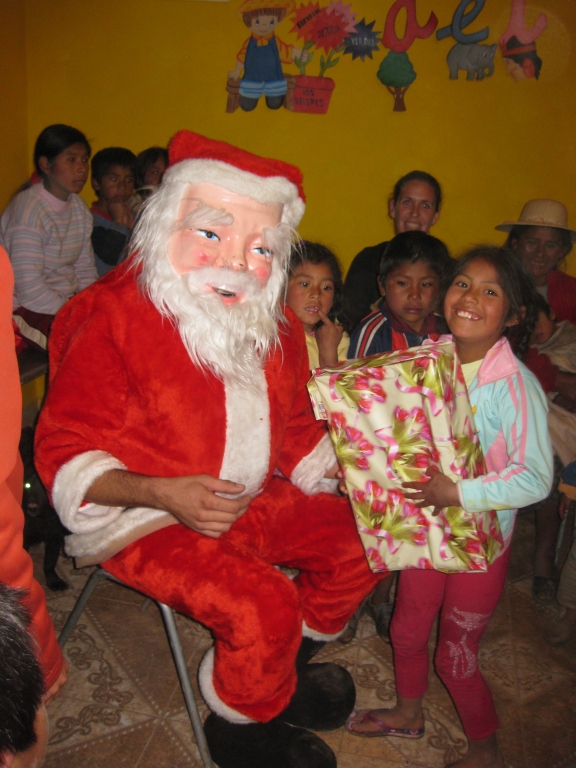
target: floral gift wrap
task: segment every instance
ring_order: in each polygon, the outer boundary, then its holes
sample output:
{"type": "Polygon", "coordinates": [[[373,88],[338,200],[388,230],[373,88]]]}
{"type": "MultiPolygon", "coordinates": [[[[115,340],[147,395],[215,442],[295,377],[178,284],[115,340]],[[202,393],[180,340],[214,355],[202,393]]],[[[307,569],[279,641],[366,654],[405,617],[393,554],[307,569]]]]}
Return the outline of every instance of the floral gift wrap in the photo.
{"type": "Polygon", "coordinates": [[[455,481],[484,474],[485,466],[461,369],[453,342],[429,342],[421,347],[363,358],[316,371],[308,385],[316,417],[327,420],[354,512],[359,532],[372,570],[434,569],[444,571],[484,571],[502,549],[502,539],[496,512],[468,513],[460,507],[447,507],[434,517],[432,506],[420,509],[404,495],[403,482],[427,480],[426,468],[434,467],[455,481]]]}

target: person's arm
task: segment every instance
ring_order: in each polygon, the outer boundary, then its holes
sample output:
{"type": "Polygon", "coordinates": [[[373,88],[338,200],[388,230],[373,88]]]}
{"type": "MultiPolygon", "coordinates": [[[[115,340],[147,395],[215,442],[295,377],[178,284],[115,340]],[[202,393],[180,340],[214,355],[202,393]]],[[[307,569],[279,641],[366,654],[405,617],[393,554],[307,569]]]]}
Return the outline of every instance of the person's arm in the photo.
{"type": "Polygon", "coordinates": [[[14,274],[16,299],[19,305],[36,311],[54,314],[59,310],[69,297],[63,293],[49,286],[45,278],[45,256],[43,230],[39,228],[24,226],[12,226],[4,234],[5,247],[8,252],[14,274]]]}
{"type": "Polygon", "coordinates": [[[217,494],[240,494],[244,489],[244,485],[204,475],[171,478],[149,477],[117,469],[112,469],[99,476],[86,491],[86,501],[105,507],[125,507],[143,506],[170,512],[182,523],[193,530],[216,539],[223,533],[229,530],[233,524],[248,508],[250,497],[246,495],[236,499],[223,498],[217,494]]]}
{"type": "Polygon", "coordinates": [[[531,347],[523,360],[524,364],[534,373],[546,394],[553,392],[557,394],[553,402],[569,411],[576,412],[576,374],[563,372],[551,361],[547,354],[538,352],[536,348],[531,347]]]}
{"type": "Polygon", "coordinates": [[[91,238],[93,223],[93,218],[83,202],[81,201],[86,211],[82,210],[84,231],[81,249],[78,257],[74,265],[74,270],[78,284],[78,291],[82,290],[95,282],[98,278],[91,238]]]}
{"type": "Polygon", "coordinates": [[[315,337],[319,353],[319,367],[330,367],[336,365],[339,361],[338,350],[344,331],[342,326],[335,325],[323,311],[319,309],[318,314],[323,323],[315,332],[315,337]]]}
{"type": "Polygon", "coordinates": [[[325,477],[334,477],[337,470],[335,453],[324,422],[315,420],[306,384],[310,377],[308,358],[304,336],[300,329],[296,330],[299,323],[287,306],[285,310],[294,324],[286,333],[281,333],[284,348],[279,353],[285,361],[281,369],[283,397],[290,397],[290,405],[285,424],[277,430],[281,433],[282,440],[278,456],[277,467],[295,485],[308,495],[329,489],[322,482],[325,477]]]}
{"type": "Polygon", "coordinates": [[[491,405],[501,424],[501,433],[506,443],[508,462],[502,470],[489,472],[481,477],[459,481],[459,489],[462,506],[469,512],[525,507],[546,498],[551,488],[553,477],[553,458],[548,429],[546,399],[539,385],[531,377],[519,374],[505,380],[494,394],[491,405]]]}

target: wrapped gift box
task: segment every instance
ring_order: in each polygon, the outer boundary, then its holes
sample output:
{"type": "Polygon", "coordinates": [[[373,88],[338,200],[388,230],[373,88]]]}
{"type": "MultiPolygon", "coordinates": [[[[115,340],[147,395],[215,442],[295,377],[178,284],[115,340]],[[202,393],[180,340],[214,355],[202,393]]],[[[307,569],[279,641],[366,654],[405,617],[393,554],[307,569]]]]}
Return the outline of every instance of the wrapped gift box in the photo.
{"type": "Polygon", "coordinates": [[[502,549],[502,539],[496,512],[468,513],[460,507],[447,507],[434,517],[432,507],[419,509],[405,495],[402,482],[427,480],[426,469],[433,466],[455,481],[478,476],[485,472],[485,466],[462,373],[453,342],[428,342],[423,346],[341,363],[337,367],[317,370],[308,385],[316,417],[327,421],[352,505],[359,532],[372,570],[434,569],[448,572],[465,571],[484,571],[502,549]]]}

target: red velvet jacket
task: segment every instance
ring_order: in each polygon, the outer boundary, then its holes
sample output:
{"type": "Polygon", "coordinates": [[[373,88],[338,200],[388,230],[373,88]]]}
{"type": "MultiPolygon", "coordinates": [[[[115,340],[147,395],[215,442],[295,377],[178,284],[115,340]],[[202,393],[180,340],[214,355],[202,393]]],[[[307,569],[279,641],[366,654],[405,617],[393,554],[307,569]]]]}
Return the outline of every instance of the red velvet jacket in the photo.
{"type": "MultiPolygon", "coordinates": [[[[305,342],[301,324],[286,307],[287,322],[280,327],[280,342],[265,367],[267,391],[243,401],[213,375],[193,365],[176,328],[162,316],[136,285],[136,271],[121,266],[67,303],[55,319],[50,340],[50,388],[37,430],[37,467],[65,524],[75,534],[96,535],[110,523],[139,527],[141,521],[132,525],[129,513],[102,507],[78,513],[81,495],[98,475],[85,466],[85,461],[105,462],[105,468],[120,466],[142,475],[170,477],[203,474],[219,477],[224,463],[227,479],[243,482],[257,464],[261,464],[249,493],[265,486],[276,468],[302,488],[302,459],[311,457],[317,480],[335,459],[324,425],[314,419],[306,387],[309,374],[305,342]],[[77,466],[88,477],[77,484],[77,466]],[[59,485],[75,486],[74,494],[59,485]],[[229,472],[231,446],[234,469],[229,472]],[[256,422],[256,436],[249,434],[256,422]]],[[[72,555],[91,555],[89,550],[68,548],[72,555]]],[[[123,529],[122,546],[129,542],[123,529]]]]}

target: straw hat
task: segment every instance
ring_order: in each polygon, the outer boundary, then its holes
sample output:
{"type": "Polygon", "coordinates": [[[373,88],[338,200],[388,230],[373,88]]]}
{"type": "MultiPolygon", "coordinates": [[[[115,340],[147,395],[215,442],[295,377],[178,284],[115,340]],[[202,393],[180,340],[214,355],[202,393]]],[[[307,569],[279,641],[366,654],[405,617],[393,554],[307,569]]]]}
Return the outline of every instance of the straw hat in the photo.
{"type": "Polygon", "coordinates": [[[568,230],[571,234],[572,242],[576,242],[576,230],[571,229],[568,225],[568,215],[566,207],[560,202],[550,199],[535,199],[527,202],[522,209],[519,220],[515,222],[506,221],[502,224],[495,227],[496,230],[510,232],[514,226],[538,226],[568,230]]]}

